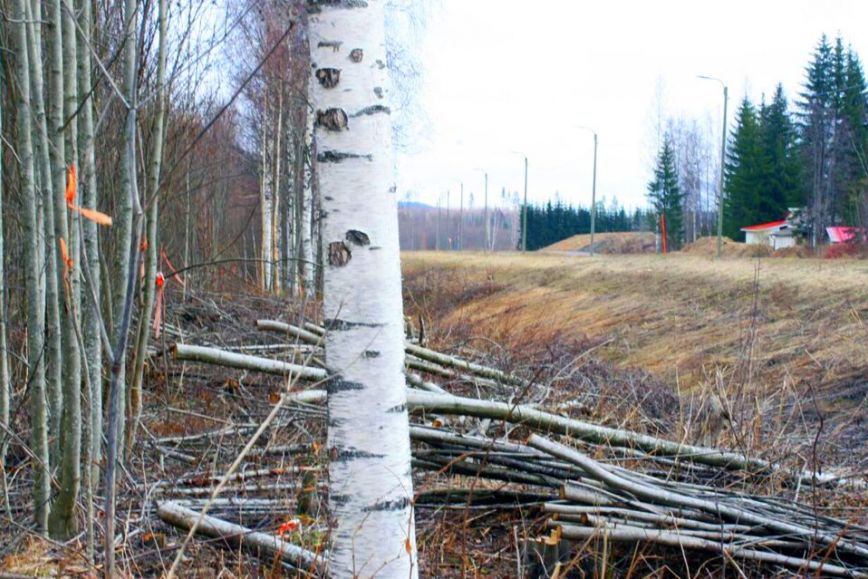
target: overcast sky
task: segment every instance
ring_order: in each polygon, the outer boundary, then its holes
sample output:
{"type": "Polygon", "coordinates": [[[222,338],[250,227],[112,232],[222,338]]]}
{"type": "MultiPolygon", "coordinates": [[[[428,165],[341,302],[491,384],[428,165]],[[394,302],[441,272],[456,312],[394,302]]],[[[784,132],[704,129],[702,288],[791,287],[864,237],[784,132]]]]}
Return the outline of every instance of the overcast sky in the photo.
{"type": "Polygon", "coordinates": [[[665,116],[695,117],[711,126],[718,143],[722,112],[722,87],[717,83],[696,79],[698,73],[722,78],[730,87],[730,127],[737,107],[745,93],[756,101],[782,81],[788,97],[794,99],[803,82],[805,68],[822,32],[833,38],[840,33],[863,59],[868,55],[868,0],[735,0],[712,2],[700,0],[604,0],[593,2],[569,0],[440,0],[432,14],[421,50],[425,72],[419,97],[430,123],[425,137],[414,150],[398,155],[399,187],[402,199],[409,190],[417,200],[435,204],[450,190],[455,205],[460,182],[482,203],[483,169],[490,173],[489,195],[494,203],[504,185],[510,190],[522,189],[523,159],[512,151],[523,151],[530,159],[529,195],[532,201],[543,202],[558,192],[564,201],[590,206],[592,174],[593,136],[576,125],[591,126],[599,135],[597,195],[633,207],[642,206],[656,145],[655,119],[659,107],[665,116]]]}

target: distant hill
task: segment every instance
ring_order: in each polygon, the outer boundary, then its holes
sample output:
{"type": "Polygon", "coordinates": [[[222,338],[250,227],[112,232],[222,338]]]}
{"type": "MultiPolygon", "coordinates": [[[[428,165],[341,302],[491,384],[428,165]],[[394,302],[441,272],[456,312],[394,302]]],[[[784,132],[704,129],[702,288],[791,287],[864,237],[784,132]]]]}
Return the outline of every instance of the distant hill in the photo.
{"type": "Polygon", "coordinates": [[[421,202],[413,201],[399,201],[398,206],[399,208],[414,209],[435,209],[435,207],[421,202]]]}

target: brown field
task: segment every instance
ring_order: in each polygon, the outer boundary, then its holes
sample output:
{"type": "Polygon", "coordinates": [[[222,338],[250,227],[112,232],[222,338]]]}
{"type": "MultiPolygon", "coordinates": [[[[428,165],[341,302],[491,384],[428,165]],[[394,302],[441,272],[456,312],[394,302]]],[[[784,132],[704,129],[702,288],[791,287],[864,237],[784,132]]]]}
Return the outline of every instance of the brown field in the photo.
{"type": "Polygon", "coordinates": [[[781,393],[798,400],[808,394],[816,403],[811,412],[855,416],[868,401],[868,262],[856,260],[777,259],[769,260],[725,258],[721,261],[685,254],[659,255],[613,255],[585,257],[532,254],[431,253],[403,254],[409,299],[445,340],[462,330],[492,340],[509,350],[531,340],[537,344],[569,337],[595,346],[593,356],[623,370],[645,370],[680,393],[712,391],[724,396],[748,392],[757,407],[781,398],[781,393]]]}

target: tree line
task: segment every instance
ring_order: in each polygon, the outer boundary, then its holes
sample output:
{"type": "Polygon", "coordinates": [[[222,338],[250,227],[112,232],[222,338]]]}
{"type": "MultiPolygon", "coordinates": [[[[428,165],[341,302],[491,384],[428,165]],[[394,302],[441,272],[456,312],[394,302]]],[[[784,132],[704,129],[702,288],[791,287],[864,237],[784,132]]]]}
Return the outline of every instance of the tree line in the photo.
{"type": "MultiPolygon", "coordinates": [[[[807,66],[805,83],[792,107],[781,84],[777,85],[769,101],[764,96],[757,105],[747,95],[742,99],[735,114],[735,125],[728,136],[724,174],[723,233],[732,239],[744,240],[741,227],[785,219],[790,209],[797,209],[806,241],[813,245],[824,242],[825,227],[836,225],[865,226],[868,221],[868,167],[865,155],[868,143],[868,87],[861,62],[856,52],[839,37],[832,44],[824,34],[818,43],[807,66]]],[[[665,135],[657,159],[654,176],[648,187],[648,198],[654,212],[665,217],[670,247],[676,248],[689,238],[685,216],[692,210],[691,193],[695,188],[682,166],[688,154],[670,129],[665,135]]]]}
{"type": "MultiPolygon", "coordinates": [[[[559,200],[549,201],[544,204],[527,206],[527,250],[540,249],[572,236],[591,233],[591,210],[585,207],[569,205],[559,200]]],[[[637,231],[646,225],[647,219],[643,210],[637,209],[630,213],[614,199],[608,208],[605,202],[598,203],[595,219],[595,229],[596,233],[607,232],[637,231]]]]}

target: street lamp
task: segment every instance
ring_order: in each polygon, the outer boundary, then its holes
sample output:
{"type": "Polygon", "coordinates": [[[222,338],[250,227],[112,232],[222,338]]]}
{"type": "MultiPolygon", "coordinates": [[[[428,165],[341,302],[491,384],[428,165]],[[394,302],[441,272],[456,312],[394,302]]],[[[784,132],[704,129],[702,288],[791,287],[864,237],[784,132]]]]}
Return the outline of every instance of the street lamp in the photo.
{"type": "Polygon", "coordinates": [[[593,174],[592,183],[591,223],[590,226],[590,250],[591,256],[595,254],[594,238],[595,234],[596,209],[596,185],[597,163],[598,136],[597,132],[590,128],[585,126],[576,126],[575,128],[583,129],[592,133],[594,138],[593,174]]]}
{"type": "Polygon", "coordinates": [[[484,247],[484,251],[488,251],[490,246],[490,232],[488,216],[488,173],[486,170],[479,168],[474,168],[474,170],[484,173],[484,247]]]}
{"type": "Polygon", "coordinates": [[[702,75],[698,75],[698,78],[705,80],[717,81],[722,86],[724,103],[723,112],[723,123],[721,153],[720,182],[719,186],[718,207],[717,242],[717,258],[721,258],[722,254],[722,238],[723,216],[724,183],[725,173],[725,161],[727,137],[727,116],[728,94],[728,87],[721,79],[714,77],[702,75]]]}
{"type": "Polygon", "coordinates": [[[524,156],[524,202],[523,202],[521,219],[522,225],[522,243],[521,247],[523,252],[527,252],[527,215],[528,193],[528,158],[525,153],[518,151],[512,151],[514,154],[518,154],[524,156]]]}

